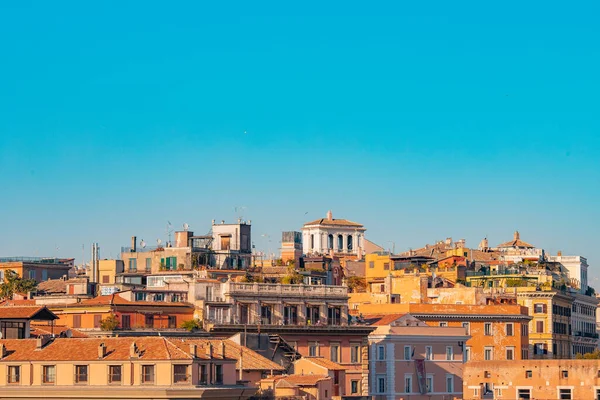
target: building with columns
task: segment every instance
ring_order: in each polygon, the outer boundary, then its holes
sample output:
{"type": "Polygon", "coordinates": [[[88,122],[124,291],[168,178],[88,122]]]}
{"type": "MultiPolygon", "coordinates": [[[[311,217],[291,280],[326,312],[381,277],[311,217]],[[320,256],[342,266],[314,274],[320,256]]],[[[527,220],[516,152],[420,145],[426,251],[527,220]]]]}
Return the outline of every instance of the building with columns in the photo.
{"type": "Polygon", "coordinates": [[[343,219],[334,219],[330,210],[326,217],[305,223],[302,229],[303,245],[303,254],[335,255],[341,256],[345,255],[355,255],[360,258],[362,257],[364,246],[364,237],[366,229],[362,224],[343,219]]]}

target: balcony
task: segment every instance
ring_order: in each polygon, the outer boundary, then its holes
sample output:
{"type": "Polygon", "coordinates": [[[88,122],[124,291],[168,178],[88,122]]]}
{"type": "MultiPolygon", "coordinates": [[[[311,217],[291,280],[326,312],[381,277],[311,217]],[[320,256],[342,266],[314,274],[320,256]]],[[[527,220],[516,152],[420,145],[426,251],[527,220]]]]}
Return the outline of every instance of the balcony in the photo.
{"type": "Polygon", "coordinates": [[[335,297],[343,299],[347,299],[348,295],[348,288],[344,286],[316,285],[314,286],[277,284],[253,283],[245,283],[229,282],[224,289],[225,293],[231,295],[243,295],[266,296],[288,297],[290,296],[307,298],[316,297],[335,297]]]}

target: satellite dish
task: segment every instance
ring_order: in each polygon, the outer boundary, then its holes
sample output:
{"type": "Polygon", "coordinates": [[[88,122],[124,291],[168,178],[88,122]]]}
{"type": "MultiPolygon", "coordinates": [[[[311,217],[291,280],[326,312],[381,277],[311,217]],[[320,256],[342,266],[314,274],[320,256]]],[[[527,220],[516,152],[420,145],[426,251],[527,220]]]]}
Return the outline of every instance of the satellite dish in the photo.
{"type": "Polygon", "coordinates": [[[147,247],[146,246],[146,242],[142,239],[140,243],[140,246],[143,248],[147,247]]]}
{"type": "Polygon", "coordinates": [[[157,244],[160,246],[162,244],[162,240],[161,239],[157,239],[157,244]]]}
{"type": "Polygon", "coordinates": [[[183,227],[184,231],[187,231],[189,228],[189,224],[185,223],[184,222],[183,227]]]}

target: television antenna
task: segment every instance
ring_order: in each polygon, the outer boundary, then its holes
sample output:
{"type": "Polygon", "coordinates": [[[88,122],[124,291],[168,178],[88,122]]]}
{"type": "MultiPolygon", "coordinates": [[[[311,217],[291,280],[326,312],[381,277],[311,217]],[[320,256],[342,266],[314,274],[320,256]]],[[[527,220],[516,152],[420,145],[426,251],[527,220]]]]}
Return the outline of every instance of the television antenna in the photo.
{"type": "Polygon", "coordinates": [[[245,206],[238,206],[234,207],[234,209],[235,212],[237,217],[241,219],[243,219],[243,217],[244,211],[248,208],[245,206]]]}
{"type": "Polygon", "coordinates": [[[172,225],[170,221],[167,221],[166,231],[168,240],[167,244],[170,244],[171,242],[171,235],[173,231],[172,225]]]}
{"type": "Polygon", "coordinates": [[[158,247],[160,247],[162,243],[162,241],[159,237],[159,239],[157,239],[157,243],[158,247]]]}
{"type": "Polygon", "coordinates": [[[142,239],[140,242],[140,246],[143,248],[147,247],[146,246],[146,242],[142,239]]]}
{"type": "Polygon", "coordinates": [[[188,231],[189,227],[189,224],[188,223],[184,223],[183,226],[184,231],[188,231]]]}

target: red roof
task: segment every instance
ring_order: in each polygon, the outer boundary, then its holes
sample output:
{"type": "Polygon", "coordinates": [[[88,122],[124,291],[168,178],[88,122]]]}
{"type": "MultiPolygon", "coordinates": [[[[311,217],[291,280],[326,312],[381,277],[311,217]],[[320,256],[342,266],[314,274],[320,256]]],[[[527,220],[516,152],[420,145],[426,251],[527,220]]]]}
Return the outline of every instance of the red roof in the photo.
{"type": "Polygon", "coordinates": [[[0,319],[28,319],[51,320],[58,319],[58,317],[44,306],[2,306],[0,309],[0,319]]]}

